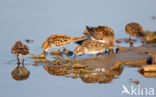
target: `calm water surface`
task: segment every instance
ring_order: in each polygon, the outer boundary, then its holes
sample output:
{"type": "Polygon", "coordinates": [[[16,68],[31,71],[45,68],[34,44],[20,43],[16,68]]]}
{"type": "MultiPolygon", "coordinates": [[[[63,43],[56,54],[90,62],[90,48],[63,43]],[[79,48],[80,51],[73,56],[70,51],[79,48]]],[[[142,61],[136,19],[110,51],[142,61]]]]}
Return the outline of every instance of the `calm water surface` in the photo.
{"type": "MultiPolygon", "coordinates": [[[[125,67],[118,79],[115,79],[111,82],[106,84],[92,83],[86,83],[80,78],[74,79],[63,76],[58,76],[50,75],[43,67],[44,63],[38,66],[33,66],[33,60],[26,57],[25,66],[30,73],[28,80],[18,81],[13,79],[11,73],[16,67],[16,59],[11,53],[11,48],[14,43],[19,40],[23,41],[26,44],[24,41],[26,39],[31,39],[35,42],[27,45],[31,48],[31,54],[42,54],[41,46],[44,40],[49,36],[55,34],[63,34],[77,37],[82,35],[86,25],[95,26],[101,25],[105,25],[109,26],[114,30],[116,35],[116,39],[129,37],[125,33],[124,27],[128,23],[133,22],[137,22],[141,24],[145,30],[156,31],[156,20],[152,20],[152,16],[156,16],[156,0],[117,0],[119,1],[111,0],[64,0],[66,1],[58,0],[22,0],[0,0],[0,40],[1,38],[0,45],[1,43],[0,52],[0,78],[1,76],[0,85],[0,97],[64,97],[105,97],[114,97],[118,96],[125,97],[128,95],[121,95],[122,85],[126,85],[129,89],[132,84],[137,87],[135,84],[131,83],[130,79],[136,80],[137,78],[140,82],[140,85],[147,88],[154,88],[156,91],[155,78],[145,78],[137,72],[138,68],[131,68],[125,67]]],[[[66,47],[72,51],[78,45],[72,44],[66,47]]],[[[134,45],[137,46],[141,44],[137,43],[134,45]]],[[[129,46],[125,44],[121,46],[129,46]]],[[[71,57],[67,57],[70,59],[71,57]]]]}

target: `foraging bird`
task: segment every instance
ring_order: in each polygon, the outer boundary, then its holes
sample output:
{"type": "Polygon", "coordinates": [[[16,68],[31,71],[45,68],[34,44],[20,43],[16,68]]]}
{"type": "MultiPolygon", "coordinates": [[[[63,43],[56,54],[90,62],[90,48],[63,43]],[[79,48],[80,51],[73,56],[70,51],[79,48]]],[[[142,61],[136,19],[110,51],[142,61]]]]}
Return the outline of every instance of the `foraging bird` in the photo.
{"type": "Polygon", "coordinates": [[[30,52],[29,47],[23,44],[22,43],[21,41],[17,41],[14,46],[13,46],[11,51],[13,55],[14,54],[17,58],[18,64],[20,64],[20,62],[19,58],[23,59],[22,63],[24,66],[24,59],[30,52]]]}
{"type": "Polygon", "coordinates": [[[42,45],[42,48],[44,52],[48,51],[50,49],[54,48],[58,48],[62,47],[65,48],[63,47],[74,42],[76,42],[84,39],[84,37],[82,37],[74,38],[69,36],[63,35],[53,35],[49,37],[48,38],[42,45]]]}
{"type": "Polygon", "coordinates": [[[139,37],[142,38],[142,42],[144,45],[144,39],[145,33],[142,26],[138,23],[130,23],[128,24],[127,24],[125,28],[126,32],[130,37],[130,41],[131,40],[131,36],[135,37],[139,37]]]}
{"type": "Polygon", "coordinates": [[[138,23],[130,23],[128,24],[127,24],[125,28],[126,32],[130,37],[129,36],[130,43],[130,47],[134,46],[133,45],[133,42],[131,38],[131,36],[138,38],[138,37],[141,38],[142,42],[143,45],[144,43],[144,39],[145,33],[142,26],[138,23]]]}
{"type": "Polygon", "coordinates": [[[85,31],[89,32],[89,37],[93,40],[104,43],[110,45],[114,45],[115,43],[115,34],[113,30],[109,27],[105,26],[91,27],[86,26],[86,30],[85,31]]]}
{"type": "Polygon", "coordinates": [[[143,28],[140,24],[136,23],[130,23],[126,25],[125,29],[127,34],[134,37],[143,37],[145,33],[144,32],[143,28]]]}
{"type": "Polygon", "coordinates": [[[106,44],[96,41],[90,39],[86,40],[82,43],[83,44],[79,46],[75,49],[74,53],[75,52],[74,60],[76,57],[77,56],[85,54],[94,54],[94,57],[96,57],[96,54],[104,51],[107,49],[112,49],[112,48],[117,46],[113,45],[110,45],[106,44]]]}

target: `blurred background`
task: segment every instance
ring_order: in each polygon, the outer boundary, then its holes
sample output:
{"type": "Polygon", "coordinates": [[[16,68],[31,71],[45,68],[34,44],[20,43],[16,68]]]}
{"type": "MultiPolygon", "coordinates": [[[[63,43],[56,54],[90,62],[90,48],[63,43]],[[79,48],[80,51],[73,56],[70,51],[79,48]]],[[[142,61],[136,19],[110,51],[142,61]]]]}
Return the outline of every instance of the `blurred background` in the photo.
{"type": "MultiPolygon", "coordinates": [[[[120,82],[116,81],[114,83],[107,85],[92,85],[84,84],[78,80],[67,79],[49,76],[46,71],[42,70],[42,67],[35,68],[33,67],[29,67],[30,71],[32,71],[32,74],[29,80],[25,82],[17,82],[12,80],[10,73],[12,69],[16,66],[16,59],[11,53],[11,48],[14,43],[19,40],[24,42],[26,38],[27,39],[34,40],[34,43],[28,45],[30,48],[32,54],[42,54],[41,46],[43,42],[51,35],[58,34],[62,34],[71,36],[75,37],[82,36],[86,25],[92,26],[105,25],[111,27],[115,32],[116,39],[130,37],[125,34],[125,25],[131,22],[137,22],[141,24],[145,30],[156,31],[156,19],[154,18],[156,15],[156,0],[63,0],[4,0],[0,0],[0,45],[0,78],[1,76],[0,85],[0,93],[2,97],[19,97],[17,96],[30,97],[34,96],[41,97],[48,97],[52,96],[59,97],[65,96],[66,97],[74,97],[72,96],[81,97],[96,97],[94,96],[103,97],[104,95],[109,96],[121,96],[120,92],[121,88],[122,80],[127,78],[120,79],[120,82]],[[114,93],[111,91],[115,91],[114,93]]],[[[67,49],[74,50],[76,43],[68,46],[67,45],[67,49]]],[[[125,73],[123,76],[130,75],[125,73]]],[[[27,61],[27,64],[32,62],[27,61]]],[[[154,82],[152,79],[151,83],[154,82]]]]}

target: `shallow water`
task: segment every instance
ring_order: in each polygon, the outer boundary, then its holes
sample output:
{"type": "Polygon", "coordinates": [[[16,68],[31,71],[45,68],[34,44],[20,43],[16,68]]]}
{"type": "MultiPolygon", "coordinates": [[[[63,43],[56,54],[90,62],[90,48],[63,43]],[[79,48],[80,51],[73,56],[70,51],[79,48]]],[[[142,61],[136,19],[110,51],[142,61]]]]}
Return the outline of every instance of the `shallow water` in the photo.
{"type": "MultiPolygon", "coordinates": [[[[123,84],[129,88],[133,85],[137,87],[134,83],[130,82],[130,79],[134,80],[138,79],[140,82],[140,86],[147,88],[152,88],[156,89],[155,78],[146,78],[137,72],[138,68],[134,68],[124,67],[123,72],[109,83],[102,84],[96,83],[86,83],[80,78],[73,79],[69,77],[63,76],[57,76],[49,74],[43,67],[46,64],[39,64],[39,66],[33,66],[34,60],[26,57],[25,66],[30,73],[28,80],[17,81],[12,78],[11,72],[16,68],[17,62],[15,57],[11,53],[11,48],[14,43],[19,40],[22,41],[29,46],[31,50],[31,54],[37,55],[42,53],[41,46],[44,40],[49,36],[55,34],[63,34],[77,37],[83,35],[82,31],[83,32],[86,25],[94,26],[101,25],[105,25],[109,26],[114,30],[116,35],[116,39],[123,38],[128,38],[128,35],[125,34],[124,26],[128,23],[133,22],[137,22],[141,24],[145,30],[156,31],[155,27],[156,21],[152,20],[152,16],[156,16],[155,10],[156,10],[155,4],[156,2],[155,0],[146,1],[148,0],[121,0],[117,1],[111,0],[91,0],[77,0],[79,1],[68,0],[64,1],[60,0],[48,0],[44,1],[40,0],[28,0],[24,1],[18,0],[14,1],[8,0],[0,0],[0,37],[1,41],[0,54],[0,95],[3,97],[35,97],[33,96],[40,97],[52,97],[50,96],[61,97],[63,96],[68,97],[101,97],[105,96],[110,97],[119,96],[129,96],[125,94],[123,95],[121,93],[123,84]],[[31,39],[35,42],[27,44],[24,39],[31,39]]],[[[72,44],[66,47],[67,48],[73,51],[77,44],[72,44]]],[[[79,56],[78,59],[91,57],[89,55],[79,56]]],[[[138,42],[133,45],[136,46],[141,46],[140,42],[138,42]]],[[[130,46],[127,44],[120,44],[125,47],[130,46]]],[[[51,57],[47,58],[51,60],[55,60],[51,57]]],[[[71,59],[72,57],[65,57],[71,59]]]]}

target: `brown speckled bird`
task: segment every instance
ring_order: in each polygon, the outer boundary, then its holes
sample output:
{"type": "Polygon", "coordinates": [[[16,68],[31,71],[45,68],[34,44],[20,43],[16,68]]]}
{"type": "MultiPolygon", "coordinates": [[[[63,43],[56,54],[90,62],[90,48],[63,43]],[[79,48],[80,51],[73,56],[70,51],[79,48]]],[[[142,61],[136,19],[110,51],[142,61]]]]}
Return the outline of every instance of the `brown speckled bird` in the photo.
{"type": "Polygon", "coordinates": [[[141,38],[143,46],[145,42],[144,35],[145,37],[145,33],[142,26],[138,23],[130,23],[128,24],[127,24],[125,28],[126,32],[130,37],[129,36],[130,43],[130,47],[133,47],[133,40],[132,42],[131,36],[138,38],[141,38]]]}
{"type": "Polygon", "coordinates": [[[136,37],[144,37],[144,33],[145,34],[143,29],[141,25],[137,23],[130,23],[126,25],[125,29],[127,34],[130,35],[130,40],[131,38],[131,36],[136,37]]]}
{"type": "Polygon", "coordinates": [[[82,37],[74,38],[69,36],[63,35],[53,35],[49,37],[48,38],[42,45],[42,48],[44,52],[45,52],[50,49],[54,48],[58,48],[62,47],[65,48],[63,47],[74,42],[76,42],[84,39],[84,37],[82,37]]]}
{"type": "Polygon", "coordinates": [[[22,43],[21,41],[17,41],[13,47],[12,48],[11,52],[16,56],[17,56],[18,65],[19,63],[20,65],[20,61],[19,58],[23,59],[22,63],[24,66],[24,58],[30,53],[29,48],[29,47],[23,44],[22,43]]]}
{"type": "Polygon", "coordinates": [[[107,49],[112,49],[112,48],[117,46],[113,45],[110,45],[106,44],[96,41],[90,39],[86,40],[82,43],[82,45],[77,47],[74,52],[75,52],[74,60],[76,57],[77,56],[85,54],[94,54],[94,57],[92,58],[96,57],[96,54],[104,51],[107,49]]]}
{"type": "Polygon", "coordinates": [[[86,30],[84,31],[88,31],[90,35],[89,36],[91,39],[96,41],[101,42],[106,44],[111,45],[115,44],[115,35],[113,30],[109,27],[105,26],[91,27],[86,26],[86,30]]]}

